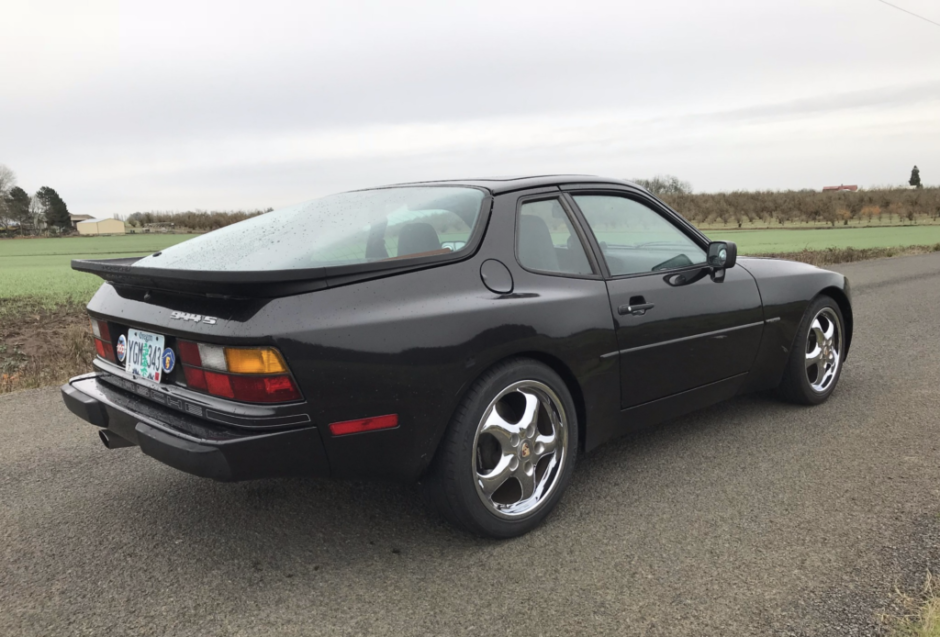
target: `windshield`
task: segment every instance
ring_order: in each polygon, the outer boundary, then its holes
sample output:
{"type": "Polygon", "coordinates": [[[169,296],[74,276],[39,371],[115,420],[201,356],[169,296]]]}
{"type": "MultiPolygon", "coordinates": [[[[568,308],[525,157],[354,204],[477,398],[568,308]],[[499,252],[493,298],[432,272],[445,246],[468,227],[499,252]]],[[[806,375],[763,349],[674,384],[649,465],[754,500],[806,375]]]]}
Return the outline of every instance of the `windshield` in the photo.
{"type": "Polygon", "coordinates": [[[466,246],[479,219],[484,193],[477,189],[461,187],[402,187],[339,194],[278,210],[231,225],[181,243],[139,260],[133,266],[172,269],[226,271],[264,271],[349,265],[446,254],[461,250],[466,246]]]}

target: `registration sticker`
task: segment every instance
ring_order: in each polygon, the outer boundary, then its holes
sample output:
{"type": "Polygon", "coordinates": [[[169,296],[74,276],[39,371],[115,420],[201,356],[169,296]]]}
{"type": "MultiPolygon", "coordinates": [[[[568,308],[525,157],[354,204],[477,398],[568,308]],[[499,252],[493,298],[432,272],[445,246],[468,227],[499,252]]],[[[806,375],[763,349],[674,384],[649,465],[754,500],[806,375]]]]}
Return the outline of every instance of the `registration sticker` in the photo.
{"type": "Polygon", "coordinates": [[[124,362],[126,357],[127,343],[125,335],[121,334],[118,339],[117,344],[115,348],[116,353],[116,357],[119,362],[124,362]]]}
{"type": "Polygon", "coordinates": [[[156,382],[160,382],[162,374],[162,356],[164,349],[164,336],[130,328],[128,335],[128,341],[126,359],[126,371],[137,377],[156,382]]]}
{"type": "Polygon", "coordinates": [[[170,348],[166,348],[163,352],[162,357],[162,365],[163,373],[166,374],[171,373],[175,366],[175,355],[174,351],[170,348]]]}

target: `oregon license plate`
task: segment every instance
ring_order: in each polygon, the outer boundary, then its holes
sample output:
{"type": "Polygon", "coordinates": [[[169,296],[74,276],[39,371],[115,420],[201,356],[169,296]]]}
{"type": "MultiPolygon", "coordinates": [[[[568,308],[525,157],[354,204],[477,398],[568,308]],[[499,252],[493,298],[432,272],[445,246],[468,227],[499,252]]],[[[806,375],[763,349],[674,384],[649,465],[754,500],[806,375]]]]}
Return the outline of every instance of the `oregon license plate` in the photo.
{"type": "Polygon", "coordinates": [[[161,382],[162,370],[161,360],[164,349],[164,336],[130,328],[128,335],[128,339],[126,359],[126,370],[134,376],[157,382],[161,382]]]}

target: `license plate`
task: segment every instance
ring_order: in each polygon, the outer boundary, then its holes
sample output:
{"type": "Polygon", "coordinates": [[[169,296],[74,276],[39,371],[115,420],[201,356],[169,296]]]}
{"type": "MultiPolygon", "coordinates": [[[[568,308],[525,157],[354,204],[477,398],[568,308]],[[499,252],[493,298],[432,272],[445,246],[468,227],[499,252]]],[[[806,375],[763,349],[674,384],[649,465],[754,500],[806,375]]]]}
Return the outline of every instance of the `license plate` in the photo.
{"type": "Polygon", "coordinates": [[[165,336],[133,329],[128,331],[128,340],[126,360],[126,370],[134,376],[139,377],[159,383],[162,375],[161,359],[164,349],[165,336]]]}

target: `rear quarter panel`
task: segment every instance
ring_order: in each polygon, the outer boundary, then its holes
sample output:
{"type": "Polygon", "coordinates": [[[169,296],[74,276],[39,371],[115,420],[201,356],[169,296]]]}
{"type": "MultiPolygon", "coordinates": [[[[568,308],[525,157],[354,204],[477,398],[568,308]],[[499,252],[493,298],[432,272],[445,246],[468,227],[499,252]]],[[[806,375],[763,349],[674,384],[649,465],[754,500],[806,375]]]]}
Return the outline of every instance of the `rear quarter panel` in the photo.
{"type": "MultiPolygon", "coordinates": [[[[320,424],[394,413],[399,414],[399,429],[332,438],[321,426],[334,476],[415,479],[426,469],[455,409],[474,380],[494,363],[518,354],[546,356],[569,371],[586,394],[617,396],[616,369],[600,355],[614,348],[610,314],[603,282],[554,279],[522,293],[525,284],[517,280],[514,294],[497,295],[483,287],[479,272],[480,259],[278,301],[259,312],[258,322],[282,323],[276,339],[305,392],[314,422],[320,424]]],[[[592,397],[592,412],[604,406],[592,397]]]]}

